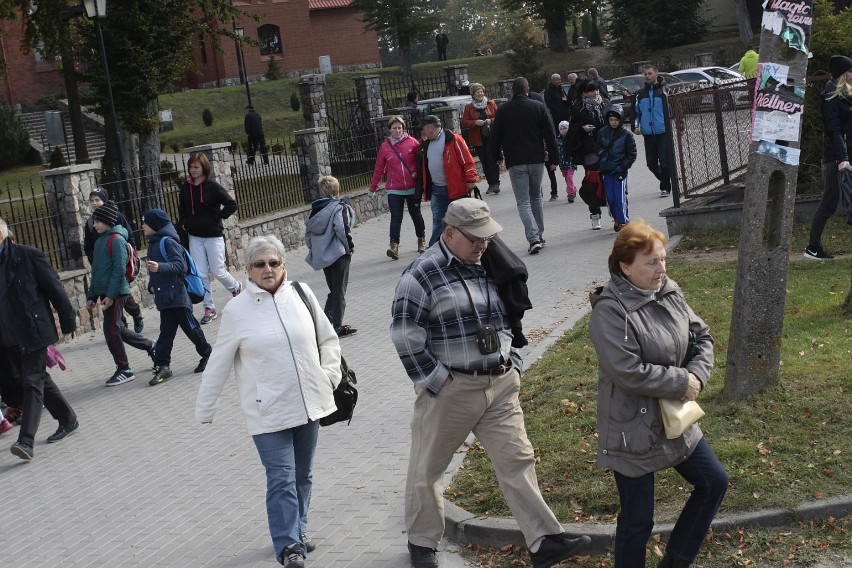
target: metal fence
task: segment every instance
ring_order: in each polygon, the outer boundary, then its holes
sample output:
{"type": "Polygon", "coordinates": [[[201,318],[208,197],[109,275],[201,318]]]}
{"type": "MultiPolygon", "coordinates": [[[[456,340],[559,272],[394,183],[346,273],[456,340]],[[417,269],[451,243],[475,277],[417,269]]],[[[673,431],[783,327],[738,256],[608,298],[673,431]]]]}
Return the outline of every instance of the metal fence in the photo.
{"type": "Polygon", "coordinates": [[[6,222],[16,242],[32,246],[43,251],[53,266],[60,267],[62,263],[69,260],[69,248],[60,225],[59,209],[60,205],[57,193],[46,192],[41,183],[19,182],[15,185],[7,184],[2,190],[2,198],[0,198],[0,215],[6,222]]]}
{"type": "Polygon", "coordinates": [[[675,166],[680,183],[681,192],[685,198],[716,193],[747,167],[749,154],[751,115],[754,80],[706,89],[700,89],[669,94],[670,114],[674,143],[675,166]]]}
{"type": "Polygon", "coordinates": [[[449,79],[449,75],[445,72],[437,72],[432,74],[406,75],[383,75],[380,80],[380,86],[384,109],[397,109],[405,106],[407,94],[411,92],[415,92],[420,100],[444,96],[453,96],[458,94],[458,89],[449,79]]]}

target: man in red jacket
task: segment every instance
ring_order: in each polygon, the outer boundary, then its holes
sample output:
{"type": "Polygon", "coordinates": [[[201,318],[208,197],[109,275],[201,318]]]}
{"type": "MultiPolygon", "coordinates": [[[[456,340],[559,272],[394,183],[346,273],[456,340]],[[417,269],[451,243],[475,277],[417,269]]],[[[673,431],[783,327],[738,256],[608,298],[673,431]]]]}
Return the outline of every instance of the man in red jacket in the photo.
{"type": "Polygon", "coordinates": [[[433,230],[429,243],[429,247],[439,240],[442,230],[441,224],[450,202],[462,198],[469,197],[477,182],[478,176],[474,159],[461,135],[443,129],[440,118],[434,115],[426,115],[422,121],[423,133],[426,138],[421,144],[422,170],[420,178],[423,185],[424,199],[431,202],[433,222],[433,230]]]}

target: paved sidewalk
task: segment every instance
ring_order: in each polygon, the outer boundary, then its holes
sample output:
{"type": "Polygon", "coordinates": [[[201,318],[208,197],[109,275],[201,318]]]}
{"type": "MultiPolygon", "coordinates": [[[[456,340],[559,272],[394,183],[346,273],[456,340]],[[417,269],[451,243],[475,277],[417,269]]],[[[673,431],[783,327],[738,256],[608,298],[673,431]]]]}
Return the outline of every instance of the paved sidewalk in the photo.
{"type": "MultiPolygon", "coordinates": [[[[25,464],[6,449],[15,441],[16,429],[0,438],[0,507],[5,517],[0,526],[0,562],[3,566],[124,567],[271,567],[276,565],[264,511],[265,476],[238,407],[233,383],[227,384],[213,425],[196,424],[193,408],[201,376],[191,373],[198,360],[190,342],[179,332],[173,355],[174,378],[158,387],[148,387],[150,361],[143,352],[128,350],[138,378],[129,384],[107,389],[103,385],[114,369],[100,330],[62,347],[70,369],[52,374],[78,414],[81,427],[72,437],[53,445],[43,443],[57,426],[46,412],[35,446],[35,460],[25,464]]],[[[393,290],[401,271],[418,255],[411,220],[404,220],[400,260],[395,262],[386,257],[389,217],[363,222],[353,233],[356,245],[347,297],[346,322],[359,330],[356,336],[342,340],[344,354],[359,376],[360,400],[353,423],[322,429],[316,461],[309,528],[319,548],[308,557],[307,566],[327,568],[405,568],[409,565],[402,505],[409,446],[409,420],[415,394],[391,344],[388,331],[393,290]]],[[[615,234],[605,216],[602,231],[591,231],[587,207],[579,200],[568,205],[559,175],[559,202],[544,202],[547,246],[539,255],[529,256],[507,174],[502,175],[502,194],[487,197],[493,216],[506,228],[501,236],[528,264],[533,305],[524,322],[530,337],[538,339],[566,322],[575,321],[587,310],[586,290],[607,278],[606,261],[615,234]]],[[[666,230],[658,212],[672,202],[658,197],[657,183],[645,167],[642,150],[630,177],[630,214],[666,230]]],[[[287,253],[288,278],[307,282],[320,298],[327,292],[322,273],[312,271],[304,261],[305,248],[287,253]]],[[[464,566],[455,545],[447,544],[441,554],[444,568],[464,566]]],[[[145,310],[145,336],[156,338],[158,326],[157,311],[145,310]]],[[[219,283],[213,284],[218,307],[223,307],[229,296],[219,283]]],[[[209,341],[214,344],[219,320],[203,327],[209,341]]],[[[427,231],[431,225],[431,212],[426,206],[427,231]]]]}

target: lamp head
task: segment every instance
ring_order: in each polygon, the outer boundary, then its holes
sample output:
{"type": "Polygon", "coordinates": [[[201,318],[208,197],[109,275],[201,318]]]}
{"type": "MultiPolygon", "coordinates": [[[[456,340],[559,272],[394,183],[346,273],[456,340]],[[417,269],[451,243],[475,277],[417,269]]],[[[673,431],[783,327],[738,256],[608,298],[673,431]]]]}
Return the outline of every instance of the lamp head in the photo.
{"type": "Polygon", "coordinates": [[[99,18],[105,18],[107,15],[107,0],[83,0],[83,4],[88,18],[92,19],[99,18]]]}

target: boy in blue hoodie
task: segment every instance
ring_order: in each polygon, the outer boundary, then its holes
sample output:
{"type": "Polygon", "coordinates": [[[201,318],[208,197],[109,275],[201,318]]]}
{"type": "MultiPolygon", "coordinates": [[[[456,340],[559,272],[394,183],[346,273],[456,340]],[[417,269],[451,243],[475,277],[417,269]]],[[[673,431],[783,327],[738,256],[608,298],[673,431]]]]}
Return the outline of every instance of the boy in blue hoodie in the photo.
{"type": "Polygon", "coordinates": [[[118,224],[118,210],[114,202],[107,202],[95,209],[92,215],[94,229],[100,236],[94,244],[91,279],[87,297],[87,309],[92,310],[98,302],[103,310],[103,328],[106,341],[116,365],[116,371],[106,382],[106,386],[116,386],[133,380],[135,376],[128,360],[124,343],[146,352],[153,357],[154,343],[141,335],[125,326],[122,315],[126,299],[131,294],[125,271],[128,259],[127,242],[128,234],[125,228],[118,224]]]}
{"type": "Polygon", "coordinates": [[[358,330],[342,323],[346,304],[345,299],[350,263],[354,248],[350,227],[354,224],[354,210],[348,197],[339,198],[339,181],[332,176],[319,176],[319,188],[323,197],[312,202],[312,209],[306,224],[305,240],[309,251],[305,261],[316,270],[323,269],[330,292],[327,297],[324,310],[339,337],[353,336],[358,330]]]}
{"type": "Polygon", "coordinates": [[[149,382],[150,387],[166,381],[174,375],[170,367],[171,353],[178,326],[182,329],[186,335],[193,343],[201,359],[194,372],[199,373],[204,371],[212,349],[192,311],[192,304],[187,292],[184,278],[188,268],[184,248],[180,241],[178,234],[167,213],[161,209],[151,209],[143,215],[143,230],[148,243],[149,292],[154,295],[155,303],[160,315],[160,333],[153,356],[154,364],[153,375],[149,382]]]}

